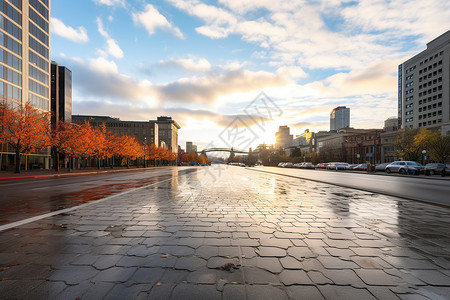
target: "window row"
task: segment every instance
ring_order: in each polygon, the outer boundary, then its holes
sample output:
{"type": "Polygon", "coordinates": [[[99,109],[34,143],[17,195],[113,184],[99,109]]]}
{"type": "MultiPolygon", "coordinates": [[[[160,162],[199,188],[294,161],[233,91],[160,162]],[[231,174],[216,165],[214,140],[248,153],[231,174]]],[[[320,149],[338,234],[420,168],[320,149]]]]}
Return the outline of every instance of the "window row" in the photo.
{"type": "Polygon", "coordinates": [[[432,80],[429,81],[429,82],[422,84],[424,85],[419,85],[419,89],[426,88],[427,86],[431,86],[431,85],[439,83],[437,82],[442,82],[442,77],[439,77],[439,78],[432,80]]]}
{"type": "Polygon", "coordinates": [[[19,71],[22,71],[22,60],[16,56],[9,52],[5,50],[0,49],[0,62],[2,62],[15,69],[19,71]]]}
{"type": "Polygon", "coordinates": [[[43,72],[31,65],[29,65],[29,76],[35,79],[46,85],[48,85],[49,80],[48,78],[48,74],[43,72]]]}
{"type": "Polygon", "coordinates": [[[413,110],[409,110],[411,111],[408,111],[404,114],[407,115],[413,115],[413,110]]]}
{"type": "Polygon", "coordinates": [[[412,82],[407,83],[406,86],[407,87],[413,86],[414,84],[413,80],[412,82]]]}
{"type": "Polygon", "coordinates": [[[432,89],[428,89],[427,91],[421,92],[419,93],[419,97],[426,96],[424,95],[430,94],[437,91],[441,91],[442,89],[442,85],[437,86],[439,87],[435,87],[432,89]]]}
{"type": "Polygon", "coordinates": [[[432,120],[431,122],[431,120],[427,122],[419,123],[419,127],[426,127],[428,125],[438,124],[442,123],[442,119],[438,119],[436,120],[432,120]]]}
{"type": "Polygon", "coordinates": [[[413,122],[413,117],[409,117],[411,118],[406,118],[405,121],[406,123],[413,122]]]}
{"type": "Polygon", "coordinates": [[[31,20],[35,23],[45,32],[49,32],[49,27],[48,22],[44,19],[30,6],[29,9],[29,16],[31,20]]]}
{"type": "Polygon", "coordinates": [[[20,102],[22,99],[22,90],[5,82],[1,82],[0,80],[0,94],[12,99],[16,100],[20,102]]]}
{"type": "Polygon", "coordinates": [[[47,111],[49,110],[49,100],[47,99],[42,98],[36,95],[29,93],[28,100],[29,104],[35,107],[37,107],[47,111]]]}
{"type": "Polygon", "coordinates": [[[411,67],[404,72],[407,74],[410,72],[411,72],[416,69],[416,68],[415,64],[413,67],[411,67]]]}
{"type": "Polygon", "coordinates": [[[9,68],[2,65],[0,65],[0,78],[8,81],[16,85],[21,86],[22,86],[22,75],[15,71],[9,68]]]}
{"type": "Polygon", "coordinates": [[[44,19],[48,21],[49,17],[49,15],[48,8],[47,8],[43,5],[37,0],[29,0],[29,4],[40,14],[44,17],[44,19]]]}
{"type": "Polygon", "coordinates": [[[9,2],[13,4],[21,13],[22,10],[22,0],[9,0],[9,2]]]}
{"type": "Polygon", "coordinates": [[[414,92],[414,89],[409,89],[411,90],[406,91],[406,95],[407,95],[414,92]]]}
{"type": "Polygon", "coordinates": [[[29,36],[29,44],[30,48],[34,50],[40,54],[44,57],[48,59],[49,57],[49,52],[48,48],[43,45],[36,40],[31,36],[29,36]]]}
{"type": "Polygon", "coordinates": [[[422,82],[422,80],[425,80],[438,75],[438,74],[442,74],[442,68],[438,69],[438,70],[431,73],[431,71],[428,75],[424,75],[424,76],[419,78],[419,82],[422,82]]]}
{"type": "Polygon", "coordinates": [[[419,108],[419,112],[426,111],[428,110],[426,109],[430,110],[438,107],[442,107],[442,102],[438,102],[437,104],[435,103],[436,104],[426,106],[422,108],[419,108]]]}
{"type": "Polygon", "coordinates": [[[406,79],[407,80],[413,79],[414,75],[414,74],[407,76],[406,79]]]}
{"type": "Polygon", "coordinates": [[[20,56],[22,56],[22,45],[18,42],[9,36],[5,34],[2,32],[0,32],[0,45],[5,47],[15,53],[20,56]]]}
{"type": "Polygon", "coordinates": [[[442,111],[440,110],[438,111],[436,111],[431,113],[420,115],[419,116],[419,120],[420,120],[433,117],[440,116],[442,115],[442,111]]]}
{"type": "Polygon", "coordinates": [[[45,33],[31,22],[29,22],[29,30],[30,34],[31,34],[38,39],[44,44],[47,46],[49,45],[49,38],[47,34],[48,33],[45,33]]]}
{"type": "Polygon", "coordinates": [[[442,65],[442,60],[438,61],[440,62],[437,62],[432,65],[430,65],[420,70],[419,69],[419,74],[421,74],[431,70],[432,69],[442,65]]]}
{"type": "Polygon", "coordinates": [[[434,56],[432,55],[428,58],[421,62],[420,61],[420,66],[424,65],[422,64],[429,62],[427,61],[432,61],[433,59],[443,55],[443,51],[439,51],[441,52],[438,55],[437,52],[434,56]]]}
{"type": "Polygon", "coordinates": [[[408,104],[404,107],[407,108],[413,107],[413,105],[415,103],[409,103],[411,104],[408,104]]]}
{"type": "Polygon", "coordinates": [[[15,22],[20,25],[22,25],[22,15],[20,11],[19,9],[19,11],[14,7],[12,6],[7,2],[3,0],[0,0],[0,7],[2,12],[6,12],[6,15],[10,18],[15,22]]]}
{"type": "Polygon", "coordinates": [[[419,100],[419,105],[421,105],[423,103],[427,103],[427,101],[430,102],[435,100],[440,99],[442,98],[442,94],[437,94],[439,95],[434,95],[432,98],[431,96],[422,100],[419,100]]]}
{"type": "Polygon", "coordinates": [[[413,100],[414,97],[412,96],[410,96],[406,98],[406,102],[413,100]]]}
{"type": "Polygon", "coordinates": [[[4,16],[0,14],[0,29],[2,29],[6,31],[8,33],[16,38],[16,39],[21,40],[22,38],[22,32],[21,28],[20,28],[8,19],[4,17],[4,16]]]}
{"type": "Polygon", "coordinates": [[[39,83],[31,79],[29,79],[29,90],[42,96],[46,98],[48,98],[49,94],[49,90],[47,86],[42,85],[39,83]]]}
{"type": "Polygon", "coordinates": [[[48,72],[49,68],[49,62],[30,50],[29,51],[29,59],[30,63],[34,65],[47,72],[48,72]]]}

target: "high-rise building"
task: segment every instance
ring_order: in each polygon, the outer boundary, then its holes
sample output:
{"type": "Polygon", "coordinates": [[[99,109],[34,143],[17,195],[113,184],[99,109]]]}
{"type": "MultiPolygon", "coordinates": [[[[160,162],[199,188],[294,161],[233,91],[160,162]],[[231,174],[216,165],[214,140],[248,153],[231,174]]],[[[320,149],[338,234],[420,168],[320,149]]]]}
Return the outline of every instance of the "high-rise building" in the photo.
{"type": "Polygon", "coordinates": [[[186,142],[186,153],[197,152],[197,145],[193,144],[193,142],[186,142]]]}
{"type": "Polygon", "coordinates": [[[399,127],[404,128],[428,128],[440,130],[445,135],[450,135],[450,30],[428,43],[426,49],[398,66],[398,115],[399,127]]]}
{"type": "Polygon", "coordinates": [[[60,121],[70,123],[72,119],[72,72],[67,68],[63,66],[58,65],[57,63],[52,61],[51,66],[51,102],[52,120],[52,124],[55,125],[60,121]]]}
{"type": "Polygon", "coordinates": [[[21,104],[27,102],[33,106],[46,111],[50,111],[50,31],[49,18],[50,0],[15,0],[7,1],[1,0],[0,3],[1,8],[0,13],[0,93],[2,96],[2,100],[14,105],[21,104]]]}
{"type": "Polygon", "coordinates": [[[178,152],[178,130],[181,128],[179,124],[170,117],[166,116],[157,117],[156,123],[158,127],[159,135],[159,140],[164,141],[168,149],[176,153],[178,152]]]}
{"type": "MultiPolygon", "coordinates": [[[[27,103],[45,112],[50,111],[50,26],[49,22],[50,10],[50,0],[0,0],[0,103],[5,103],[9,106],[15,106],[27,103]]],[[[22,164],[26,167],[32,167],[49,168],[50,156],[48,149],[31,154],[25,154],[22,164]]],[[[2,158],[2,168],[9,166],[13,160],[14,151],[4,143],[1,147],[1,153],[6,155],[6,160],[2,158]]]]}
{"type": "Polygon", "coordinates": [[[344,128],[350,127],[350,108],[346,108],[345,106],[340,106],[333,109],[330,114],[330,130],[338,130],[344,128]]]}
{"type": "Polygon", "coordinates": [[[277,150],[281,148],[284,149],[293,145],[293,135],[290,134],[290,128],[287,126],[279,126],[279,129],[277,133],[276,131],[275,138],[276,138],[275,147],[277,150]]]}

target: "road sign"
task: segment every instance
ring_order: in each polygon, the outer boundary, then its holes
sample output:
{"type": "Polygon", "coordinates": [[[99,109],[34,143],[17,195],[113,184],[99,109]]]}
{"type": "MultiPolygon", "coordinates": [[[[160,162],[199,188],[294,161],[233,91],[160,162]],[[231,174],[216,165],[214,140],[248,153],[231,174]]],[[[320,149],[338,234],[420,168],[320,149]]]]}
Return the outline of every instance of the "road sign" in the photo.
{"type": "Polygon", "coordinates": [[[360,154],[357,154],[357,158],[360,158],[360,154]]]}

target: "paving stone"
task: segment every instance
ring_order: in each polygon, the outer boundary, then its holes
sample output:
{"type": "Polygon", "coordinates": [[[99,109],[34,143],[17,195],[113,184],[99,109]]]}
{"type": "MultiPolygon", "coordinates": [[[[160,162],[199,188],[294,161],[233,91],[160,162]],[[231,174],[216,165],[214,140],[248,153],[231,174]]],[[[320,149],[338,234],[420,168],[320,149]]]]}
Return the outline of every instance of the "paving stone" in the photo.
{"type": "Polygon", "coordinates": [[[383,256],[382,259],[388,263],[396,268],[403,269],[420,269],[424,270],[428,269],[429,270],[438,269],[437,265],[427,260],[419,259],[415,259],[407,257],[399,257],[387,256],[383,256]]]}
{"type": "Polygon", "coordinates": [[[211,257],[207,262],[207,267],[210,268],[215,269],[220,268],[225,265],[228,264],[240,265],[239,264],[239,260],[235,258],[231,258],[215,257],[211,257]]]}
{"type": "Polygon", "coordinates": [[[281,282],[280,281],[279,277],[267,271],[258,268],[252,267],[244,267],[245,279],[248,283],[257,285],[258,284],[278,284],[281,282]]]}
{"type": "Polygon", "coordinates": [[[136,256],[145,257],[159,252],[160,248],[160,247],[157,246],[153,247],[147,247],[144,245],[140,245],[130,248],[126,254],[132,256],[136,256]]]}
{"type": "Polygon", "coordinates": [[[247,299],[254,299],[269,300],[278,299],[282,300],[284,299],[288,300],[288,297],[286,293],[283,289],[273,286],[267,285],[249,285],[251,286],[246,286],[247,299]]]}
{"type": "Polygon", "coordinates": [[[166,282],[173,283],[177,284],[181,282],[186,281],[186,279],[190,272],[189,271],[181,270],[176,270],[166,269],[161,279],[161,282],[166,282]]]}
{"type": "Polygon", "coordinates": [[[113,267],[112,268],[105,270],[99,272],[98,275],[93,278],[93,282],[114,282],[118,283],[121,282],[125,282],[136,272],[137,268],[114,267],[113,267]]]}
{"type": "Polygon", "coordinates": [[[131,279],[133,281],[139,283],[145,283],[154,284],[158,282],[162,277],[164,273],[165,270],[162,268],[143,268],[141,267],[136,271],[131,279]]]}
{"type": "Polygon", "coordinates": [[[176,284],[172,283],[165,282],[161,282],[161,284],[155,286],[151,289],[147,299],[170,299],[170,295],[172,294],[174,287],[175,289],[176,284]]]}
{"type": "Polygon", "coordinates": [[[174,255],[175,256],[190,256],[194,254],[195,250],[192,248],[185,246],[161,246],[160,251],[161,253],[174,255]]]}
{"type": "Polygon", "coordinates": [[[399,284],[400,283],[399,278],[388,274],[382,270],[372,269],[355,269],[356,274],[367,284],[369,285],[394,286],[399,284]]]}
{"type": "Polygon", "coordinates": [[[280,258],[280,263],[281,263],[283,268],[286,269],[302,269],[303,267],[303,266],[300,261],[290,256],[288,256],[280,258]]]}
{"type": "Polygon", "coordinates": [[[286,256],[286,250],[280,248],[272,247],[258,247],[256,251],[257,254],[262,257],[282,257],[286,256]]]}
{"type": "Polygon", "coordinates": [[[316,284],[333,284],[333,282],[328,278],[324,276],[321,272],[317,271],[308,271],[307,274],[308,276],[311,280],[313,282],[316,284]]]}
{"type": "Polygon", "coordinates": [[[324,267],[328,269],[351,269],[358,268],[358,265],[351,261],[346,261],[336,257],[330,256],[320,256],[317,258],[324,267]]]}
{"type": "Polygon", "coordinates": [[[202,267],[206,267],[207,263],[207,261],[203,259],[195,257],[180,257],[176,262],[174,268],[177,269],[185,270],[194,271],[202,267]]]}
{"type": "Polygon", "coordinates": [[[199,285],[183,284],[179,284],[174,288],[170,299],[176,300],[180,299],[181,300],[188,300],[209,299],[213,300],[214,299],[221,300],[221,292],[217,291],[214,285],[199,285]]]}
{"type": "Polygon", "coordinates": [[[49,281],[63,281],[71,285],[78,284],[95,276],[99,273],[96,269],[90,266],[64,266],[59,269],[54,271],[49,277],[49,281]]]}
{"type": "Polygon", "coordinates": [[[326,270],[321,270],[321,273],[326,277],[333,281],[336,285],[350,285],[357,288],[362,288],[366,286],[366,285],[357,275],[354,270],[345,269],[341,270],[332,270],[324,269],[326,270]]]}
{"type": "Polygon", "coordinates": [[[324,297],[328,300],[339,300],[343,299],[350,300],[358,300],[363,299],[368,300],[372,299],[375,300],[376,298],[369,292],[365,289],[359,289],[352,287],[346,286],[342,286],[325,285],[321,286],[318,286],[318,288],[324,297]]]}
{"type": "Polygon", "coordinates": [[[145,258],[144,262],[141,266],[148,267],[166,267],[171,268],[169,267],[174,267],[176,262],[178,258],[175,256],[169,255],[169,256],[159,253],[157,254],[151,255],[145,258]]]}
{"type": "Polygon", "coordinates": [[[145,257],[127,256],[123,256],[116,264],[116,266],[121,267],[138,267],[144,264],[146,260],[146,258],[145,257]]]}
{"type": "Polygon", "coordinates": [[[102,270],[110,268],[116,265],[116,264],[119,260],[123,258],[123,256],[119,255],[99,255],[98,258],[92,266],[97,269],[100,270],[102,270]]]}
{"type": "Polygon", "coordinates": [[[187,282],[197,284],[212,284],[216,283],[217,279],[217,270],[205,268],[201,268],[191,273],[187,276],[187,282]]]}
{"type": "Polygon", "coordinates": [[[450,286],[450,277],[437,270],[411,270],[411,274],[420,280],[428,284],[438,286],[450,286]]]}
{"type": "Polygon", "coordinates": [[[124,284],[116,284],[103,299],[106,300],[110,300],[121,299],[126,300],[128,299],[132,300],[136,299],[138,295],[142,292],[148,292],[152,289],[152,285],[146,284],[137,284],[129,286],[124,284]]]}
{"type": "Polygon", "coordinates": [[[280,273],[283,269],[283,268],[281,264],[277,258],[267,257],[257,257],[256,260],[256,266],[263,269],[275,274],[280,273]]]}
{"type": "MultiPolygon", "coordinates": [[[[104,299],[105,296],[114,288],[116,284],[111,282],[97,282],[97,283],[89,285],[90,286],[86,289],[81,298],[86,300],[93,299],[91,300],[100,299],[104,299]]],[[[72,298],[68,298],[66,299],[70,299],[72,298]]],[[[76,299],[78,298],[73,298],[76,299]]]]}
{"type": "Polygon", "coordinates": [[[318,255],[314,253],[307,247],[290,247],[287,251],[288,255],[289,255],[295,258],[300,261],[305,259],[306,258],[313,258],[318,256],[318,255]]]}
{"type": "Polygon", "coordinates": [[[24,298],[27,294],[32,293],[34,289],[35,289],[45,282],[41,280],[0,280],[0,288],[2,299],[20,299],[24,298]]]}
{"type": "Polygon", "coordinates": [[[283,270],[280,275],[280,279],[283,284],[286,285],[312,285],[313,283],[305,271],[301,270],[283,270]]]}
{"type": "Polygon", "coordinates": [[[311,300],[309,299],[320,300],[325,299],[320,292],[317,287],[313,286],[290,286],[286,288],[286,289],[289,299],[296,300],[311,300]]]}

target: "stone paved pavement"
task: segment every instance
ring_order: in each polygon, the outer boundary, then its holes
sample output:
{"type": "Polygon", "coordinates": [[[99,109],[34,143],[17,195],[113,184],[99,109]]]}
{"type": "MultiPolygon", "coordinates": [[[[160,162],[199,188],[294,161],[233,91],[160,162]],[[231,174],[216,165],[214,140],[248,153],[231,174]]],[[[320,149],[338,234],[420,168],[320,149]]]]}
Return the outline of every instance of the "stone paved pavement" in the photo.
{"type": "Polygon", "coordinates": [[[371,193],[248,170],[242,167],[200,168],[197,173],[176,177],[169,181],[59,215],[0,232],[0,299],[278,299],[450,299],[450,209],[371,193]]]}

